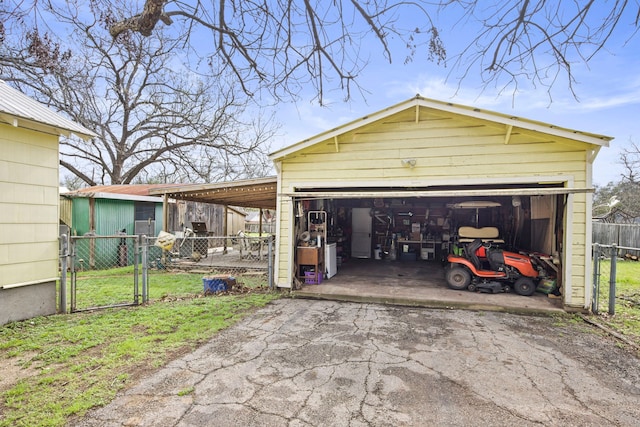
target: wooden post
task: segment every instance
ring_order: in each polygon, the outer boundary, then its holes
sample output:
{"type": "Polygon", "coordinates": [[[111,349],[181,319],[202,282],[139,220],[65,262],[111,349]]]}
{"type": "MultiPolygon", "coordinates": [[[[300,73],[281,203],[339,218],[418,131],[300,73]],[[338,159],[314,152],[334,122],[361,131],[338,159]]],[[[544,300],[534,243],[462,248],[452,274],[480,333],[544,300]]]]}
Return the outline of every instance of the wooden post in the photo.
{"type": "MultiPolygon", "coordinates": [[[[163,193],[163,199],[162,222],[162,230],[169,233],[168,226],[168,193],[163,193]]],[[[161,259],[162,265],[167,265],[167,251],[163,249],[162,251],[162,255],[161,259]]]]}
{"type": "Polygon", "coordinates": [[[163,197],[163,211],[162,228],[165,232],[169,232],[168,227],[168,194],[164,192],[163,197]]]}
{"type": "Polygon", "coordinates": [[[229,234],[227,222],[228,214],[228,205],[224,205],[223,229],[224,245],[223,249],[223,253],[226,254],[227,252],[227,238],[226,238],[229,234]]]}

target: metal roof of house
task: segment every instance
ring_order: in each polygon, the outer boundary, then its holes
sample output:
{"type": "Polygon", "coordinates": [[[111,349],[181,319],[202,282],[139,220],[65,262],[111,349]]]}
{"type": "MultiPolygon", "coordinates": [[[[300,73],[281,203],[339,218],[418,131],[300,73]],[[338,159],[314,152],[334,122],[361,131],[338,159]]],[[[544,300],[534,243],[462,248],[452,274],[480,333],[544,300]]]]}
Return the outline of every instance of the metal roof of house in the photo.
{"type": "Polygon", "coordinates": [[[55,135],[63,135],[68,136],[72,133],[84,139],[89,139],[97,136],[95,133],[53,111],[44,105],[19,91],[11,87],[4,81],[0,79],[0,122],[4,122],[15,127],[25,128],[55,135]]]}
{"type": "Polygon", "coordinates": [[[271,153],[269,157],[275,161],[321,142],[332,138],[336,138],[336,150],[339,144],[337,139],[340,135],[359,128],[411,108],[416,108],[416,115],[419,108],[424,107],[503,124],[507,127],[520,128],[556,136],[595,145],[599,148],[603,146],[608,147],[613,137],[585,132],[561,127],[550,124],[468,106],[435,100],[418,95],[405,101],[322,133],[305,140],[293,144],[271,153]]]}
{"type": "Polygon", "coordinates": [[[162,202],[162,198],[158,196],[153,196],[149,194],[150,189],[155,188],[166,187],[171,184],[133,184],[129,185],[113,185],[93,186],[61,194],[66,197],[79,197],[102,198],[121,200],[149,201],[156,202],[162,202]]]}

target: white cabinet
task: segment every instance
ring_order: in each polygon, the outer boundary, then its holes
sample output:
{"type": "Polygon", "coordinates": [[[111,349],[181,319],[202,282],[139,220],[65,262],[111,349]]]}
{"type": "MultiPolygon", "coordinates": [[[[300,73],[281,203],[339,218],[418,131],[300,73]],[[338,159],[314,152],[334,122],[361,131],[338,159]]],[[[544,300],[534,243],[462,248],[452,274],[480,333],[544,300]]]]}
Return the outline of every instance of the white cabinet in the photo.
{"type": "Polygon", "coordinates": [[[336,252],[337,244],[335,243],[325,244],[325,258],[326,278],[328,279],[334,276],[337,272],[337,250],[336,252]]]}

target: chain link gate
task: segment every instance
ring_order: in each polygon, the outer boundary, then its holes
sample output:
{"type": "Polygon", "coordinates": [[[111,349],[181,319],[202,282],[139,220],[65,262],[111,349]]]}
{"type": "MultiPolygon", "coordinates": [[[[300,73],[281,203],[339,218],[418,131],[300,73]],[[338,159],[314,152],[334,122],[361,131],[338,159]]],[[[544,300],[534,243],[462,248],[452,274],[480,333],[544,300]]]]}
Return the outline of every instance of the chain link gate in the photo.
{"type": "Polygon", "coordinates": [[[59,311],[67,312],[67,282],[69,286],[69,311],[74,312],[104,308],[135,305],[148,302],[148,271],[147,266],[148,240],[145,236],[131,235],[105,236],[75,236],[69,237],[62,235],[61,240],[61,278],[59,311]]]}

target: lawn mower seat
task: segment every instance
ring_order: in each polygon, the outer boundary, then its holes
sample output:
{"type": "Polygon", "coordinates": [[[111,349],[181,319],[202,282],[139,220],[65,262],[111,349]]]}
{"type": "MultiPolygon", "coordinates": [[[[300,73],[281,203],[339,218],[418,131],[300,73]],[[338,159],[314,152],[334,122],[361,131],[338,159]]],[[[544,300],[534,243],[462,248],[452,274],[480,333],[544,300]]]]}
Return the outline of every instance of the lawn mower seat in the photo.
{"type": "Polygon", "coordinates": [[[482,239],[476,239],[465,246],[465,252],[466,256],[471,262],[475,267],[476,269],[480,270],[481,266],[480,261],[476,253],[478,249],[482,246],[482,239]]]}

